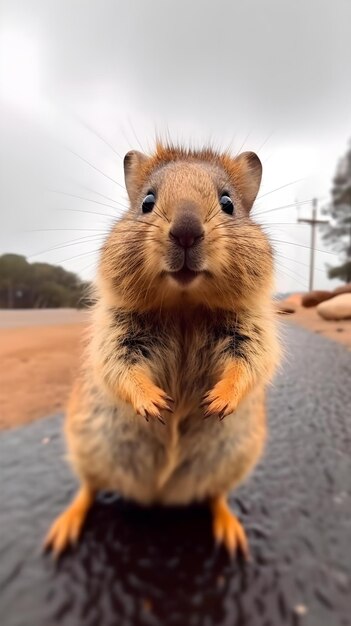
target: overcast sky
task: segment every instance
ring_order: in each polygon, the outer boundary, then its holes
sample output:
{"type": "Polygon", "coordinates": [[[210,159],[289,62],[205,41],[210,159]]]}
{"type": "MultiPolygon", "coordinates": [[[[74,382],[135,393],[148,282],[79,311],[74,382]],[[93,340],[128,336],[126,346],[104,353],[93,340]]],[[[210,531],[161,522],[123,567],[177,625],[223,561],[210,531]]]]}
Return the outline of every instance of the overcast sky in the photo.
{"type": "MultiPolygon", "coordinates": [[[[109,225],[126,203],[121,161],[126,150],[152,148],[155,131],[198,145],[211,139],[221,146],[231,145],[234,153],[241,149],[257,151],[264,165],[263,187],[254,212],[267,227],[277,251],[277,287],[279,291],[307,289],[310,227],[296,224],[296,199],[301,203],[300,216],[309,216],[311,197],[320,198],[320,207],[326,204],[338,158],[345,152],[351,135],[351,90],[350,71],[351,49],[351,2],[347,0],[242,0],[174,0],[84,0],[0,1],[0,211],[0,252],[18,252],[32,259],[59,263],[89,279],[93,276],[97,250],[109,225]],[[288,204],[284,209],[268,211],[288,204]]],[[[316,260],[315,287],[334,286],[325,277],[325,263],[336,263],[337,256],[318,251],[316,260]]],[[[325,250],[319,235],[317,248],[325,250]]]]}

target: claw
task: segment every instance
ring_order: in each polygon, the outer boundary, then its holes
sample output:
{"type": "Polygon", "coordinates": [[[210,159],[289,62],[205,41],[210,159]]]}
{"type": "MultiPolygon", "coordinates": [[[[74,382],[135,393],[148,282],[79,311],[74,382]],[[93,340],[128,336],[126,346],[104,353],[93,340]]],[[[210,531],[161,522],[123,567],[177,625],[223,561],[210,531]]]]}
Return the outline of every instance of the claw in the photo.
{"type": "Polygon", "coordinates": [[[160,414],[160,413],[155,414],[151,414],[151,413],[145,410],[143,410],[143,413],[138,413],[143,416],[148,423],[150,420],[150,418],[155,418],[161,423],[166,426],[166,422],[165,422],[160,414]]]}
{"type": "Polygon", "coordinates": [[[144,417],[148,422],[151,418],[156,419],[165,425],[166,424],[160,412],[167,411],[173,414],[173,406],[174,402],[172,398],[165,393],[162,389],[154,385],[149,381],[145,379],[144,386],[141,386],[141,394],[138,393],[134,399],[133,404],[136,413],[144,417]]]}
{"type": "Polygon", "coordinates": [[[229,404],[227,404],[218,415],[219,422],[220,421],[222,421],[226,415],[227,413],[226,412],[228,405],[229,404]]]}
{"type": "Polygon", "coordinates": [[[170,407],[166,404],[164,404],[160,402],[156,403],[153,404],[159,409],[162,410],[170,411],[168,412],[173,413],[173,408],[170,407]]]}
{"type": "Polygon", "coordinates": [[[204,419],[207,419],[212,416],[217,416],[220,421],[221,421],[228,415],[234,411],[236,407],[236,403],[234,402],[232,398],[228,398],[224,393],[223,395],[219,389],[218,393],[215,388],[206,393],[203,399],[200,404],[201,408],[205,409],[204,414],[204,419]]]}

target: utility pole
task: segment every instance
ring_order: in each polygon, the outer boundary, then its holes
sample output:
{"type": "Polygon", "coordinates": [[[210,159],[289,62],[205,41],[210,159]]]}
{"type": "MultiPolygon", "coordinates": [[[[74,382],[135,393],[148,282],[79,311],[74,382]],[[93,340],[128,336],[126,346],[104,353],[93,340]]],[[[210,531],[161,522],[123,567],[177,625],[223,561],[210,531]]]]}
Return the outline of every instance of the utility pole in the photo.
{"type": "Polygon", "coordinates": [[[311,236],[310,259],[309,287],[310,292],[313,290],[314,268],[315,247],[316,231],[316,226],[329,223],[329,220],[323,220],[317,218],[317,206],[318,202],[315,197],[312,201],[312,217],[308,219],[308,218],[297,218],[298,223],[305,223],[311,225],[311,236]]]}

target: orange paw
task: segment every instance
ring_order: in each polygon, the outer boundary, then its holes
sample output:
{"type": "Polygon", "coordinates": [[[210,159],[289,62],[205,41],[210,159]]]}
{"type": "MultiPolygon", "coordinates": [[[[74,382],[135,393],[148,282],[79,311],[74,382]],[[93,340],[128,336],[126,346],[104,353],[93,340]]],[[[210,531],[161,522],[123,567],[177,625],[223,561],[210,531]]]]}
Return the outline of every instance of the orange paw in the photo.
{"type": "Polygon", "coordinates": [[[246,559],[249,557],[249,551],[248,542],[244,528],[236,517],[229,508],[224,498],[219,498],[212,501],[213,524],[213,531],[216,542],[223,545],[227,550],[232,558],[236,552],[240,551],[246,559]]]}
{"type": "Polygon", "coordinates": [[[234,412],[238,403],[235,392],[231,380],[229,383],[225,378],[216,384],[214,388],[206,393],[201,406],[205,408],[205,412],[204,414],[205,418],[215,415],[221,420],[228,415],[234,412]]]}
{"type": "Polygon", "coordinates": [[[170,412],[174,412],[172,406],[169,405],[173,403],[172,398],[167,395],[163,390],[151,383],[149,383],[147,387],[139,390],[137,394],[134,394],[133,404],[135,411],[149,421],[150,418],[157,418],[161,423],[166,424],[160,413],[163,410],[170,412]]]}
{"type": "Polygon", "coordinates": [[[53,523],[44,541],[44,549],[50,549],[56,557],[57,557],[71,545],[74,545],[77,541],[81,532],[88,511],[92,503],[92,496],[89,491],[82,489],[71,504],[53,523]]]}

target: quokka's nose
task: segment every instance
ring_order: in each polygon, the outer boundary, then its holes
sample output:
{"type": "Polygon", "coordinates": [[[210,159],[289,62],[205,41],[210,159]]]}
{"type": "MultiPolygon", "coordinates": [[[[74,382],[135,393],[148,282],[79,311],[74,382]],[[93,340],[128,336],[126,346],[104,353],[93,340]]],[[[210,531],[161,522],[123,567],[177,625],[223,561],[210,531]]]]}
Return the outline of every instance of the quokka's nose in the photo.
{"type": "Polygon", "coordinates": [[[204,236],[204,230],[200,220],[196,215],[188,212],[182,212],[176,219],[171,227],[169,234],[170,239],[177,245],[185,249],[190,248],[197,244],[204,236]]]}

